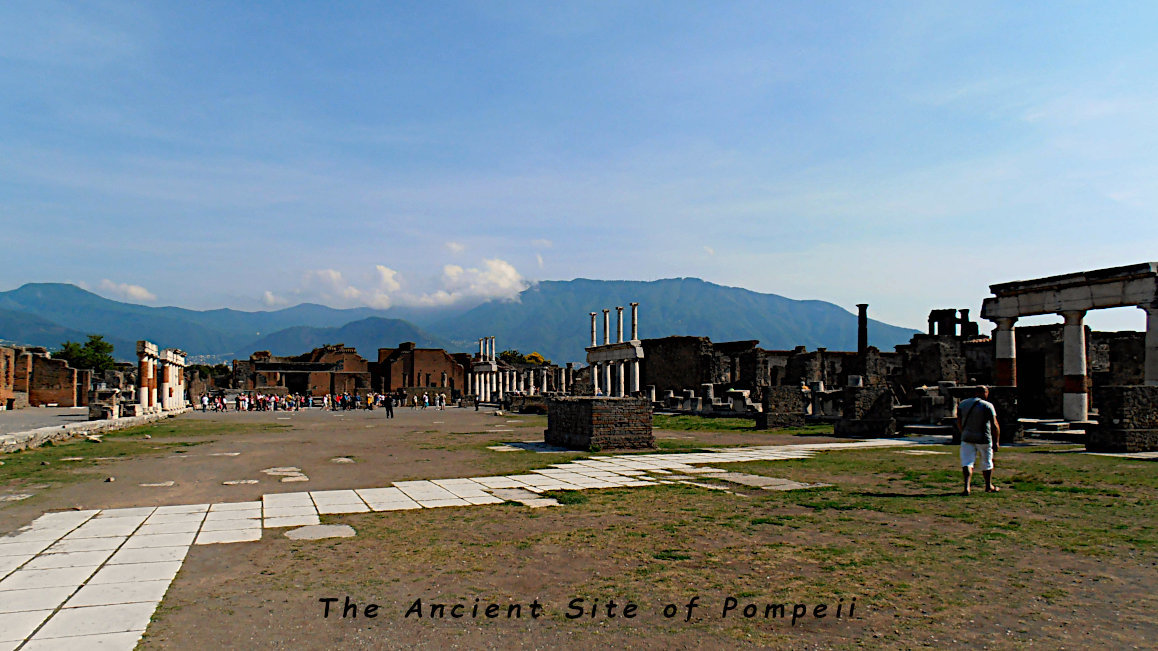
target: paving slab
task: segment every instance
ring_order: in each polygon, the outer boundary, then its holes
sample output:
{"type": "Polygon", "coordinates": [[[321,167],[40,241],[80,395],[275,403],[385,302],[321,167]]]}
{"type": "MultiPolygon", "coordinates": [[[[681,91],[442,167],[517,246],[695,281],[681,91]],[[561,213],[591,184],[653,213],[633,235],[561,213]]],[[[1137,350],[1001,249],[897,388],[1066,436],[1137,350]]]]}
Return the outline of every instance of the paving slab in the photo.
{"type": "Polygon", "coordinates": [[[7,544],[48,541],[46,542],[52,542],[61,538],[71,531],[71,529],[52,529],[48,528],[36,529],[27,529],[27,528],[1,538],[0,539],[0,545],[7,544]]]}
{"type": "Polygon", "coordinates": [[[187,554],[189,546],[175,546],[173,547],[158,547],[127,549],[122,549],[116,552],[107,562],[107,566],[124,564],[147,563],[173,561],[183,561],[187,554]]]}
{"type": "Polygon", "coordinates": [[[65,603],[63,607],[67,608],[134,603],[157,603],[161,601],[171,582],[169,579],[160,579],[118,583],[97,584],[91,583],[83,587],[65,603]]]}
{"type": "Polygon", "coordinates": [[[182,564],[181,560],[152,563],[143,563],[105,566],[88,580],[87,585],[91,585],[156,580],[170,580],[177,574],[182,564]]]}
{"type": "Polygon", "coordinates": [[[136,548],[159,547],[167,547],[184,545],[188,545],[192,543],[195,535],[194,533],[177,533],[175,534],[141,535],[135,535],[129,538],[124,544],[124,548],[129,549],[136,548]]]}
{"type": "Polygon", "coordinates": [[[84,510],[80,511],[66,511],[47,513],[35,519],[32,523],[32,528],[65,528],[70,529],[75,527],[90,519],[97,514],[100,510],[84,510]]]}
{"type": "Polygon", "coordinates": [[[52,614],[53,610],[39,610],[8,613],[0,613],[0,643],[19,642],[25,639],[43,622],[52,614]]]}
{"type": "Polygon", "coordinates": [[[23,646],[21,650],[34,651],[76,651],[81,648],[96,651],[130,651],[136,647],[144,631],[137,631],[47,639],[30,641],[23,646]]]}
{"type": "Polygon", "coordinates": [[[68,608],[60,610],[38,631],[33,640],[40,640],[56,638],[73,638],[73,649],[83,648],[86,644],[82,637],[77,637],[77,632],[83,631],[90,635],[135,631],[144,631],[147,627],[157,604],[153,603],[136,603],[115,605],[68,608]]]}
{"type": "Polygon", "coordinates": [[[62,603],[76,590],[76,586],[59,586],[55,587],[20,590],[0,591],[0,613],[5,613],[44,610],[54,610],[62,603]]]}
{"type": "Polygon", "coordinates": [[[204,520],[205,516],[204,512],[198,513],[172,514],[155,514],[146,519],[143,526],[174,524],[186,524],[191,523],[198,524],[204,520]]]}
{"type": "Polygon", "coordinates": [[[437,508],[463,506],[470,506],[472,503],[460,498],[451,498],[449,499],[417,500],[420,505],[424,508],[437,508]]]}
{"type": "Polygon", "coordinates": [[[312,503],[307,506],[280,508],[268,508],[264,510],[264,519],[283,517],[316,516],[319,514],[312,503]]]}
{"type": "Polygon", "coordinates": [[[157,507],[153,515],[189,514],[196,513],[205,513],[211,505],[207,504],[194,504],[192,505],[178,505],[157,507]]]}
{"type": "Polygon", "coordinates": [[[36,557],[24,565],[24,569],[54,569],[70,567],[96,567],[100,565],[112,555],[112,549],[102,551],[91,551],[50,554],[43,554],[36,557]]]}
{"type": "Polygon", "coordinates": [[[163,534],[196,533],[200,528],[202,524],[198,521],[181,522],[161,524],[147,524],[142,526],[136,533],[136,535],[158,535],[163,534]]]}
{"type": "Polygon", "coordinates": [[[47,548],[44,553],[49,554],[70,552],[116,550],[128,537],[118,537],[116,538],[93,538],[70,540],[62,540],[47,548]]]}
{"type": "Polygon", "coordinates": [[[209,510],[210,514],[221,512],[259,510],[262,508],[262,501],[247,501],[245,502],[235,502],[217,503],[210,505],[209,510]]]}
{"type": "Polygon", "coordinates": [[[265,518],[263,527],[270,528],[293,527],[320,524],[320,518],[316,515],[301,515],[299,516],[287,516],[281,517],[265,518]]]}
{"type": "Polygon", "coordinates": [[[154,513],[157,507],[140,507],[109,509],[102,509],[93,519],[94,521],[108,519],[112,519],[126,517],[137,517],[146,518],[154,513]]]}
{"type": "Polygon", "coordinates": [[[96,566],[36,570],[17,570],[0,582],[0,591],[11,590],[21,590],[69,586],[78,587],[96,571],[96,566]]]}
{"type": "Polygon", "coordinates": [[[353,537],[356,533],[354,529],[347,525],[311,525],[292,530],[285,532],[285,537],[296,540],[316,540],[330,538],[338,538],[353,537]]]}
{"type": "Polygon", "coordinates": [[[260,526],[251,528],[214,531],[203,531],[199,533],[195,542],[196,546],[197,545],[250,542],[255,542],[260,540],[262,536],[262,530],[260,526]]]}
{"type": "Polygon", "coordinates": [[[43,541],[0,543],[0,558],[7,557],[29,557],[38,553],[46,549],[53,544],[53,540],[45,540],[43,541]]]}
{"type": "Polygon", "coordinates": [[[82,538],[95,538],[127,536],[133,533],[144,521],[145,517],[135,517],[133,518],[114,518],[103,520],[91,520],[80,526],[63,538],[67,540],[82,538]]]}
{"type": "Polygon", "coordinates": [[[211,521],[206,521],[199,530],[203,533],[217,531],[235,531],[253,528],[260,529],[262,525],[262,518],[251,518],[247,519],[211,521]]]}

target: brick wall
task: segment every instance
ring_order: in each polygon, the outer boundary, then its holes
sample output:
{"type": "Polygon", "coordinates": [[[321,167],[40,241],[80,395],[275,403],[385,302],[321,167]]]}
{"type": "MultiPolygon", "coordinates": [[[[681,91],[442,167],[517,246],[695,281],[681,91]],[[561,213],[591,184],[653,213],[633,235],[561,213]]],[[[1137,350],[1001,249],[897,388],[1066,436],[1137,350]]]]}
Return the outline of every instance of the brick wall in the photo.
{"type": "Polygon", "coordinates": [[[9,400],[15,402],[15,373],[16,353],[13,349],[0,347],[0,407],[7,406],[9,400]]]}
{"type": "Polygon", "coordinates": [[[1087,449],[1091,451],[1135,452],[1158,450],[1158,386],[1146,386],[1137,385],[1099,387],[1095,389],[1095,397],[1099,405],[1099,424],[1088,432],[1087,449]]]}
{"type": "Polygon", "coordinates": [[[843,417],[835,424],[834,431],[835,436],[866,437],[887,437],[896,435],[896,422],[892,415],[892,392],[886,387],[845,387],[842,394],[843,408],[843,417]]]}
{"type": "Polygon", "coordinates": [[[545,440],[547,444],[577,450],[648,449],[656,447],[652,430],[650,404],[643,398],[566,397],[551,399],[548,403],[548,427],[545,431],[545,440]]]}
{"type": "Polygon", "coordinates": [[[77,386],[77,371],[68,366],[65,360],[52,359],[44,356],[34,355],[31,359],[32,371],[28,395],[30,405],[36,406],[55,403],[63,407],[77,406],[76,398],[77,386]]]}

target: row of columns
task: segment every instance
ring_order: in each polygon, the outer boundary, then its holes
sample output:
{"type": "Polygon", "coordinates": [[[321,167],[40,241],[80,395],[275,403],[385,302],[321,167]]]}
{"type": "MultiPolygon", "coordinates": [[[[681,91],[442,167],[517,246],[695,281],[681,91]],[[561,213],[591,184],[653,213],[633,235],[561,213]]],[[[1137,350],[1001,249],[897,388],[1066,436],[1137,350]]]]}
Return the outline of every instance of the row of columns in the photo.
{"type": "MultiPolygon", "coordinates": [[[[629,303],[631,310],[631,341],[638,341],[638,302],[629,303]]],[[[624,307],[618,305],[615,309],[617,313],[617,338],[615,343],[624,343],[624,326],[623,313],[624,307]]],[[[603,345],[611,344],[610,337],[610,309],[603,309],[603,345]]],[[[591,322],[591,347],[597,346],[597,312],[590,312],[591,322]]]]}
{"type": "Polygon", "coordinates": [[[640,391],[640,364],[638,359],[617,361],[592,362],[592,371],[593,389],[595,394],[616,397],[623,397],[630,394],[624,390],[634,394],[640,391]]]}
{"type": "MultiPolygon", "coordinates": [[[[1074,310],[1060,313],[1064,320],[1063,331],[1063,417],[1070,422],[1087,420],[1089,407],[1086,351],[1087,347],[1084,320],[1085,310],[1074,310]]],[[[1017,386],[1016,359],[1016,335],[1014,325],[1017,319],[1013,317],[994,319],[996,326],[994,333],[996,385],[1017,386]]],[[[1158,387],[1158,304],[1138,306],[1147,313],[1145,339],[1144,384],[1158,387]]]]}
{"type": "Polygon", "coordinates": [[[147,341],[139,341],[137,346],[138,362],[137,402],[141,413],[182,409],[186,406],[184,374],[186,364],[184,352],[174,349],[159,350],[155,344],[147,341]]]}
{"type": "Polygon", "coordinates": [[[516,392],[526,394],[545,393],[551,390],[567,393],[572,385],[574,377],[573,368],[549,367],[525,369],[488,369],[484,367],[467,373],[466,393],[479,396],[480,402],[502,401],[507,393],[516,392]]]}

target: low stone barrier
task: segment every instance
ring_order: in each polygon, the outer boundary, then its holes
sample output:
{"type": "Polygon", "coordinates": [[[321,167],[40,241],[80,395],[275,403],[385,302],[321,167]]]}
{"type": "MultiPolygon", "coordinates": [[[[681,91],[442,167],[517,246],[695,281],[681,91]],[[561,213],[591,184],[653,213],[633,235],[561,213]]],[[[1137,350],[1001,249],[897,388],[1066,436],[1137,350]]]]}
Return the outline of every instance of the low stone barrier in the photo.
{"type": "Polygon", "coordinates": [[[652,427],[652,412],[647,398],[573,397],[552,398],[548,402],[548,427],[545,431],[545,442],[550,445],[577,450],[650,449],[656,447],[652,427]]]}
{"type": "Polygon", "coordinates": [[[38,447],[48,442],[62,441],[77,437],[108,432],[145,424],[184,413],[191,409],[187,408],[155,414],[127,417],[109,420],[77,422],[59,426],[44,427],[26,431],[0,435],[0,454],[38,447]]]}

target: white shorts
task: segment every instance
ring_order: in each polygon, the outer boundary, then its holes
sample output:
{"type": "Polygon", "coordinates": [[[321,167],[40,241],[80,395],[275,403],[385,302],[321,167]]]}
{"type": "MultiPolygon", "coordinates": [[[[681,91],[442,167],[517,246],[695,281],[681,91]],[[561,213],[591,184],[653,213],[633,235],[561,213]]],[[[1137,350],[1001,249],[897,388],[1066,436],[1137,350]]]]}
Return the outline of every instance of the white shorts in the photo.
{"type": "Polygon", "coordinates": [[[990,444],[981,444],[962,442],[960,447],[961,467],[973,467],[976,460],[980,459],[981,471],[991,471],[994,468],[992,448],[990,444]]]}

